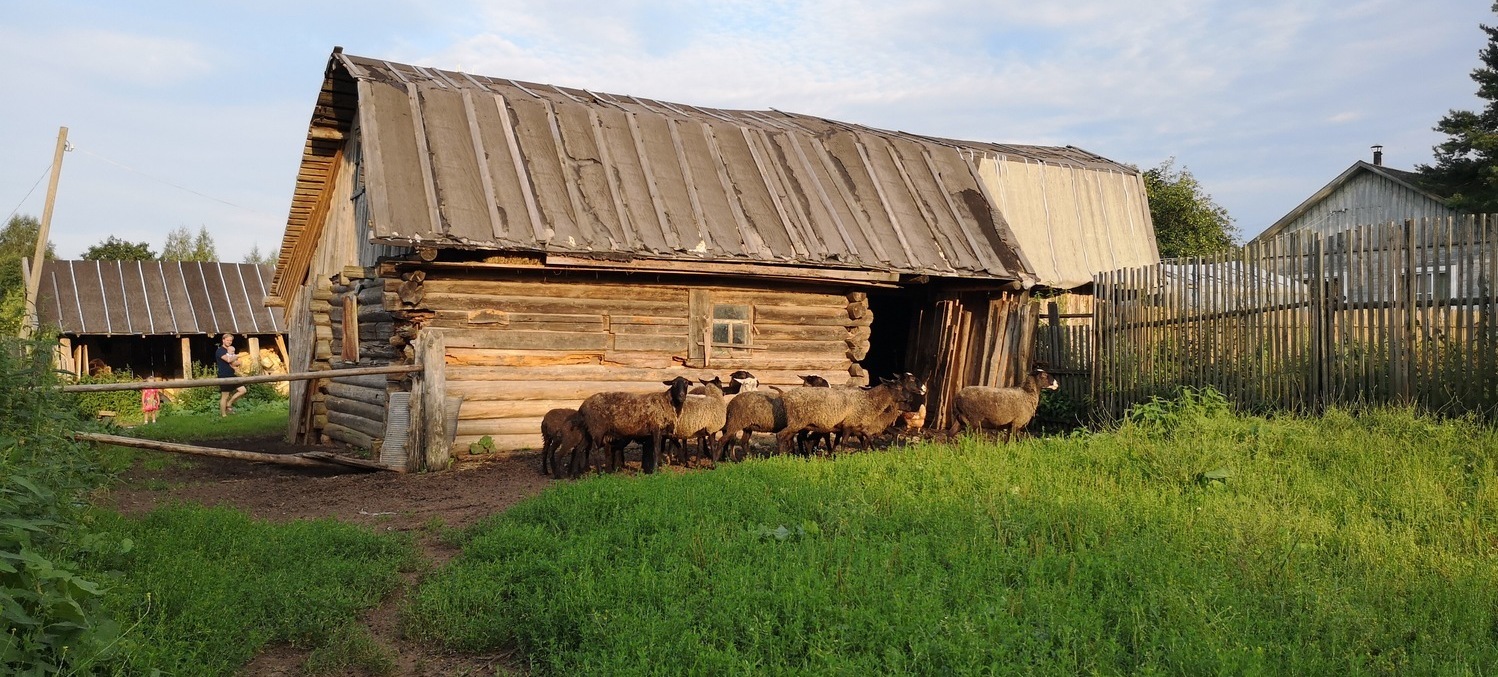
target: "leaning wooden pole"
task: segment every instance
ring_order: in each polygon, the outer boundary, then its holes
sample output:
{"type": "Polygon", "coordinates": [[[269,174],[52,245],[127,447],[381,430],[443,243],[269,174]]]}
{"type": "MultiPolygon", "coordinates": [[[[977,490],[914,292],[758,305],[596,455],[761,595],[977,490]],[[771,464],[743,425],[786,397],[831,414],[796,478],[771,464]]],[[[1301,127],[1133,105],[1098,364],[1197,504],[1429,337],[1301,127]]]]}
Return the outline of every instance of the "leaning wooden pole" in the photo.
{"type": "Polygon", "coordinates": [[[60,127],[55,149],[46,199],[34,249],[34,253],[28,273],[26,292],[24,299],[25,317],[21,330],[23,336],[29,336],[38,327],[38,318],[36,304],[41,278],[41,269],[48,243],[50,224],[53,212],[64,152],[68,149],[68,127],[60,127]]]}
{"type": "Polygon", "coordinates": [[[216,448],[104,434],[81,432],[74,432],[70,434],[73,439],[113,445],[203,456],[217,457],[303,467],[336,468],[343,466],[295,455],[283,455],[216,448]]]}
{"type": "Polygon", "coordinates": [[[98,392],[140,390],[151,388],[184,388],[241,385],[286,381],[324,379],[347,376],[387,374],[402,374],[420,371],[421,367],[414,365],[389,365],[387,366],[363,367],[283,374],[271,374],[255,376],[197,379],[184,379],[164,381],[81,384],[67,385],[60,388],[64,392],[98,392]]]}

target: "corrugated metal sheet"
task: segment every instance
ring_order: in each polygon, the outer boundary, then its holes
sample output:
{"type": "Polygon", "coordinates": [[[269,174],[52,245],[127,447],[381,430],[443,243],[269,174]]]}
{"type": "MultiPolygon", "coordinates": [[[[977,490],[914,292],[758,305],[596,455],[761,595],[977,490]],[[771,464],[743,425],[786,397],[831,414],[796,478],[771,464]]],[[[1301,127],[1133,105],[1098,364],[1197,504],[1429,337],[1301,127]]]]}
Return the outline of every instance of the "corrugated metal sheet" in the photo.
{"type": "Polygon", "coordinates": [[[272,272],[269,266],[210,262],[45,261],[43,265],[38,307],[40,323],[70,335],[178,335],[231,333],[244,334],[269,334],[286,332],[280,311],[262,305],[272,272]]]}
{"type": "Polygon", "coordinates": [[[1089,283],[1096,272],[1157,263],[1159,258],[1142,178],[1135,170],[1120,170],[1118,166],[1075,149],[1063,149],[1071,153],[1021,155],[1004,148],[993,148],[978,157],[979,172],[999,211],[1004,214],[1034,274],[1048,287],[1071,288],[1089,283]]]}
{"type": "Polygon", "coordinates": [[[1459,215],[1458,211],[1448,208],[1440,197],[1421,189],[1411,182],[1415,174],[1359,161],[1292,211],[1254,238],[1259,241],[1298,231],[1315,231],[1325,235],[1332,235],[1359,226],[1426,218],[1445,218],[1459,215]]]}
{"type": "Polygon", "coordinates": [[[721,110],[410,66],[334,52],[314,117],[274,284],[281,297],[305,275],[320,202],[332,188],[331,158],[357,122],[373,241],[386,244],[564,253],[626,253],[640,258],[768,262],[942,276],[1009,279],[1053,285],[1085,283],[1097,269],[1137,264],[1138,248],[1123,243],[1126,261],[1109,261],[1118,248],[1101,248],[1079,264],[1064,260],[1035,271],[1025,260],[1033,245],[1048,257],[1067,243],[1143,237],[1142,247],[1153,252],[1153,235],[1139,190],[1107,188],[1111,181],[1138,181],[1138,170],[1074,148],[1025,146],[956,141],[881,130],[784,112],[721,110]],[[1017,224],[1031,235],[1017,238],[1014,218],[998,207],[977,165],[1000,158],[1030,161],[1066,173],[1067,193],[1050,196],[1060,217],[1017,224]],[[1072,185],[1085,183],[1108,199],[1136,200],[1138,204],[1104,204],[1072,185]],[[1099,266],[1078,274],[1095,257],[1099,266]]]}

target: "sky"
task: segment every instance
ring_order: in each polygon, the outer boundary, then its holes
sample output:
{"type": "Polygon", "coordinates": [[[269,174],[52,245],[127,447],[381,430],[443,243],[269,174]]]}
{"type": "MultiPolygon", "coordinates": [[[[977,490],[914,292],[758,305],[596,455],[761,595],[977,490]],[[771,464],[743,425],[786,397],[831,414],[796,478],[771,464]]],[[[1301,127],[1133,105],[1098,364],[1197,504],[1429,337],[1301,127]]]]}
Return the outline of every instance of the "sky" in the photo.
{"type": "Polygon", "coordinates": [[[1470,74],[1487,39],[1478,24],[1498,22],[1487,3],[1472,0],[1229,0],[867,0],[444,2],[440,0],[157,2],[4,1],[0,11],[0,212],[41,216],[59,126],[70,129],[50,232],[60,258],[74,258],[109,236],[149,243],[158,253],[171,229],[208,229],[223,261],[240,261],[253,248],[273,253],[281,241],[312,108],[331,49],[403,63],[720,108],[776,109],[926,135],[1002,143],[1074,146],[1145,170],[1173,158],[1230,214],[1244,239],[1260,232],[1381,144],[1386,165],[1406,170],[1431,161],[1431,148],[1445,138],[1431,129],[1450,109],[1481,109],[1470,74]]]}

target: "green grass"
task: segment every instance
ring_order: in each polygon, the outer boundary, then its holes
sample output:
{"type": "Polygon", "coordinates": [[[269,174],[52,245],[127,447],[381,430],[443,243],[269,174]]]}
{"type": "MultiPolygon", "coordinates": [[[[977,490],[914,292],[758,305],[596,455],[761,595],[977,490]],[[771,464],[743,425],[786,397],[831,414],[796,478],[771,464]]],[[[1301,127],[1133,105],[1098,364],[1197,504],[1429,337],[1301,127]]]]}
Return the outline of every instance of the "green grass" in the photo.
{"type": "Polygon", "coordinates": [[[1405,411],[1379,411],[1357,418],[1337,411],[1317,419],[1236,417],[1189,399],[1182,405],[1153,405],[1114,432],[1001,446],[977,440],[844,457],[834,462],[774,458],[681,476],[605,477],[564,484],[470,530],[463,552],[415,592],[403,619],[410,634],[455,649],[482,653],[518,645],[539,671],[563,674],[964,674],[994,672],[1014,674],[1493,674],[1498,658],[1498,432],[1465,422],[1436,422],[1405,411]]]}
{"type": "Polygon", "coordinates": [[[373,534],[361,528],[328,520],[273,524],[257,521],[231,509],[177,506],[157,510],[139,519],[100,512],[96,530],[126,546],[84,563],[98,571],[116,571],[108,586],[105,605],[126,630],[117,651],[98,669],[121,674],[219,675],[234,673],[266,645],[281,643],[312,650],[309,671],[340,673],[355,665],[377,673],[388,671],[393,661],[357,624],[357,614],[374,606],[403,582],[399,572],[415,570],[420,558],[409,539],[373,534]]]}
{"type": "Polygon", "coordinates": [[[163,441],[186,442],[267,435],[284,434],[287,428],[288,406],[286,399],[261,403],[253,403],[247,408],[244,402],[236,406],[236,413],[222,418],[217,411],[206,413],[175,413],[159,417],[156,423],[139,425],[128,430],[127,435],[163,441]]]}

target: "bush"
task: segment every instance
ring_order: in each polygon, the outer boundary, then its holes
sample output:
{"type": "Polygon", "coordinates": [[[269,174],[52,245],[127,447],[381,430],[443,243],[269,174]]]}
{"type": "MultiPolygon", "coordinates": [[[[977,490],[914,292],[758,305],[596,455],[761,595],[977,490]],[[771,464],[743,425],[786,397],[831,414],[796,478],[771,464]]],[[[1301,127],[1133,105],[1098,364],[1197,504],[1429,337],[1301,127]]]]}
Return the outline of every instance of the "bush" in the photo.
{"type": "MultiPolygon", "coordinates": [[[[95,418],[100,411],[111,411],[124,418],[137,419],[142,415],[141,406],[141,395],[139,391],[114,391],[110,392],[90,392],[69,394],[73,404],[73,408],[79,416],[86,420],[95,418]]],[[[128,369],[122,369],[114,373],[80,377],[77,382],[81,384],[122,383],[136,381],[140,379],[128,369]]]]}
{"type": "MultiPolygon", "coordinates": [[[[220,400],[219,388],[210,386],[178,390],[167,405],[167,412],[207,413],[217,413],[220,400]]],[[[252,408],[260,404],[287,399],[276,391],[274,385],[269,383],[247,385],[247,394],[236,404],[236,408],[252,408]]],[[[193,379],[210,379],[216,377],[216,371],[212,366],[194,365],[193,379]]]]}
{"type": "Polygon", "coordinates": [[[115,644],[119,627],[101,608],[103,591],[95,579],[79,576],[74,557],[126,551],[131,545],[93,532],[83,520],[85,494],[105,481],[92,446],[74,443],[65,435],[81,425],[75,404],[57,390],[57,375],[50,366],[54,337],[39,337],[30,341],[0,338],[0,426],[0,555],[0,671],[9,674],[51,674],[72,671],[104,657],[115,644]]]}

